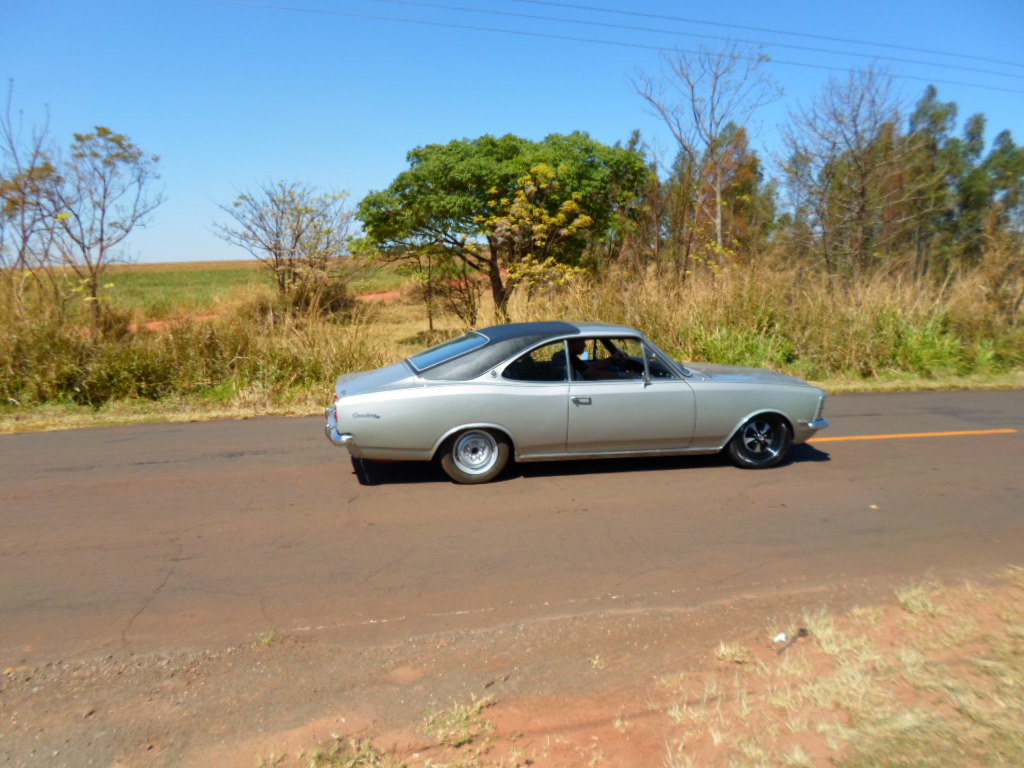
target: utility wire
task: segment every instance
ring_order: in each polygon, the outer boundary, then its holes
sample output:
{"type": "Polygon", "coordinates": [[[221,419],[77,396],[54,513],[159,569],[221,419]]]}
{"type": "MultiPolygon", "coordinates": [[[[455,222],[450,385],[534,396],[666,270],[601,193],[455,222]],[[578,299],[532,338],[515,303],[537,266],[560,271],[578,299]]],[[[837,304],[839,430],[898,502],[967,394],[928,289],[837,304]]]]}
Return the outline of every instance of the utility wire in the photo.
{"type": "MultiPolygon", "coordinates": [[[[310,8],[244,0],[206,0],[218,4],[267,10],[401,23],[478,32],[482,32],[574,42],[615,46],[669,53],[675,52],[680,53],[697,54],[697,51],[649,44],[581,37],[550,33],[537,32],[435,21],[368,14],[317,8],[310,8]]],[[[981,84],[899,74],[892,76],[898,79],[1019,94],[1024,94],[1024,90],[981,84]]],[[[806,63],[769,58],[767,63],[845,73],[849,72],[849,68],[816,63],[806,63]]],[[[740,56],[736,58],[752,61],[761,61],[762,57],[740,56]]]]}
{"type": "MultiPolygon", "coordinates": [[[[837,50],[786,43],[726,37],[721,35],[706,34],[561,17],[556,17],[410,0],[369,0],[375,2],[406,6],[429,8],[579,25],[631,31],[720,40],[733,40],[740,43],[789,49],[807,52],[875,59],[879,58],[879,54],[837,50]]],[[[885,55],[886,60],[898,63],[939,67],[983,74],[1014,78],[1024,80],[1024,74],[1015,74],[969,66],[901,58],[885,55]]],[[[545,2],[541,4],[600,12],[649,17],[688,23],[716,24],[712,22],[701,22],[687,19],[632,12],[610,10],[550,2],[545,2]]],[[[839,39],[834,40],[850,43],[897,48],[903,47],[839,39]]],[[[513,0],[517,2],[540,2],[540,0],[513,0]]],[[[745,29],[753,29],[736,25],[722,25],[745,29]]],[[[953,57],[959,54],[940,54],[953,57]]],[[[758,29],[769,33],[775,31],[758,29]]],[[[807,37],[819,37],[814,34],[807,37]]]]}
{"type": "Polygon", "coordinates": [[[650,18],[662,20],[723,27],[765,33],[786,35],[837,42],[881,47],[929,54],[962,58],[1015,67],[1024,67],[1023,62],[1013,62],[967,54],[868,41],[802,32],[797,32],[722,22],[712,22],[703,20],[634,11],[627,11],[561,2],[550,0],[511,0],[515,2],[526,3],[620,15],[650,18]]]}

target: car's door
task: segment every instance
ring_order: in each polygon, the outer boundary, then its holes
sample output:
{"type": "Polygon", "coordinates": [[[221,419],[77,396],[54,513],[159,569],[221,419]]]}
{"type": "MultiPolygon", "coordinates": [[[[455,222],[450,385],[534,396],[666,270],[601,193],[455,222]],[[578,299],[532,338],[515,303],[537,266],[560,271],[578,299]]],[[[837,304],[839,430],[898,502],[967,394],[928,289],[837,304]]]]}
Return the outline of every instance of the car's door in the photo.
{"type": "Polygon", "coordinates": [[[588,340],[589,351],[582,355],[584,365],[575,364],[569,387],[569,399],[567,452],[571,454],[591,454],[681,450],[690,446],[695,418],[694,394],[689,384],[670,367],[660,363],[652,347],[636,338],[607,338],[588,340]],[[585,365],[590,373],[582,372],[585,365]]]}
{"type": "Polygon", "coordinates": [[[502,372],[500,384],[503,394],[500,401],[503,423],[508,425],[519,457],[526,458],[563,455],[565,451],[569,400],[569,385],[564,342],[560,341],[539,347],[509,363],[502,372]]]}

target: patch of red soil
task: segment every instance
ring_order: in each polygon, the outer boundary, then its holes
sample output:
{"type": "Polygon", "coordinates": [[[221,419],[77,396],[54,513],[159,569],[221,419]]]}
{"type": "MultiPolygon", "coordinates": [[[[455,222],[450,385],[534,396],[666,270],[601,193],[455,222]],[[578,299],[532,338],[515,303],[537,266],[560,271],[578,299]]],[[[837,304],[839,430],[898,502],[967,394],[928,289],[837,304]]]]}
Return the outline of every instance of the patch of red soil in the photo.
{"type": "Polygon", "coordinates": [[[203,322],[216,319],[220,316],[216,313],[209,313],[191,316],[186,319],[154,319],[145,321],[141,324],[137,323],[133,323],[129,324],[128,329],[131,333],[137,333],[143,329],[151,331],[161,332],[165,332],[177,326],[183,325],[187,322],[203,322]]]}
{"type": "Polygon", "coordinates": [[[389,290],[387,291],[381,291],[358,294],[356,295],[356,299],[364,301],[393,301],[399,299],[401,296],[401,291],[397,290],[389,290]]]}

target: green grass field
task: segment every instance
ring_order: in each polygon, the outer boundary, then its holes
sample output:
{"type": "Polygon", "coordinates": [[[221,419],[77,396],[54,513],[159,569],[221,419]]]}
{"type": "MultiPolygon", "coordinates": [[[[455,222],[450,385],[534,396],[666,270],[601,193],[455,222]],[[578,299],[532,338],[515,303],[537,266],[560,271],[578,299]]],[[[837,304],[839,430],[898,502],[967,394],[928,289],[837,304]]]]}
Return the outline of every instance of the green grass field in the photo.
{"type": "MultiPolygon", "coordinates": [[[[273,288],[272,274],[261,262],[251,261],[187,262],[172,264],[153,264],[119,265],[109,271],[106,282],[111,303],[130,312],[137,312],[146,318],[160,318],[210,312],[238,297],[273,288]]],[[[389,268],[360,267],[353,269],[349,288],[354,293],[368,293],[397,289],[404,279],[389,268]]]]}
{"type": "Polygon", "coordinates": [[[258,262],[204,262],[197,263],[138,265],[128,265],[112,269],[108,276],[109,294],[112,302],[120,307],[138,311],[146,318],[166,317],[185,312],[208,312],[218,304],[244,291],[271,286],[270,275],[258,262]]]}

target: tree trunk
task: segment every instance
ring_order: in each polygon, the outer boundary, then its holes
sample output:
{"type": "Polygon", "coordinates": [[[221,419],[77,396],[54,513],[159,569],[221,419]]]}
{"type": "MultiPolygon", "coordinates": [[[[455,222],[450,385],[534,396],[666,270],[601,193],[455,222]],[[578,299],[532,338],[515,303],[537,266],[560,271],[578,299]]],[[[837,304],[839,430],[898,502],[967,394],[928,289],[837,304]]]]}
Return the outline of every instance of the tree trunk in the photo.
{"type": "Polygon", "coordinates": [[[488,263],[488,277],[496,310],[500,319],[505,322],[509,321],[508,304],[511,293],[502,278],[499,259],[493,253],[488,263]]]}

